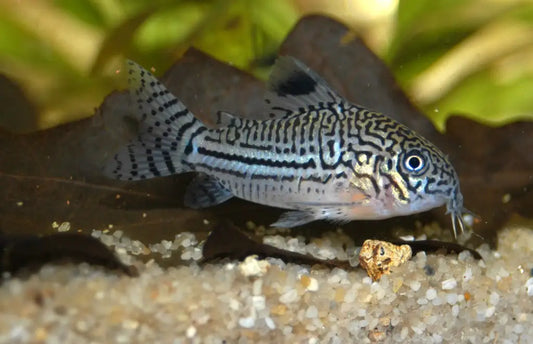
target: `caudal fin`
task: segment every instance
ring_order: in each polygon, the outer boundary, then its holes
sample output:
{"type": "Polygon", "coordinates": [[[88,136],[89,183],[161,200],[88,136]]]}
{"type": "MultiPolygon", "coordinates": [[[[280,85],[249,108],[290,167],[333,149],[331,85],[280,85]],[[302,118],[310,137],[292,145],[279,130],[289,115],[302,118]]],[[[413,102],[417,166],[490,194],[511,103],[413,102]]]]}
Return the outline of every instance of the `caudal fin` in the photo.
{"type": "Polygon", "coordinates": [[[192,137],[207,129],[186,107],[186,106],[167,90],[151,73],[132,61],[128,61],[130,90],[140,112],[139,135],[126,146],[119,150],[115,156],[107,164],[104,173],[113,178],[124,180],[138,180],[192,171],[192,167],[186,164],[186,155],[193,153],[192,137]]]}

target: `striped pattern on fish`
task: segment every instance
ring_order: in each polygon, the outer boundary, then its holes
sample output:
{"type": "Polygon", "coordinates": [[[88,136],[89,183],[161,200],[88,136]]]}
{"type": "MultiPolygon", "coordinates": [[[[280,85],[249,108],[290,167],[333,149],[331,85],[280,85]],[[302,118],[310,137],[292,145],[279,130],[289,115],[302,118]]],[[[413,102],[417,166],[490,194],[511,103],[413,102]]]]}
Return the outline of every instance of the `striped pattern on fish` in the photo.
{"type": "Polygon", "coordinates": [[[461,224],[462,198],[456,173],[444,154],[430,142],[403,125],[386,116],[350,103],[335,93],[321,78],[300,62],[292,58],[282,56],[275,65],[269,84],[270,92],[267,99],[273,119],[255,120],[239,118],[227,113],[219,113],[219,128],[208,128],[202,123],[152,75],[137,64],[130,62],[130,82],[142,116],[140,123],[139,137],[121,150],[107,167],[107,174],[119,179],[136,180],[194,171],[200,173],[189,187],[185,197],[185,204],[196,209],[221,203],[234,196],[257,203],[295,210],[284,214],[273,226],[292,227],[319,219],[344,222],[356,219],[379,219],[419,212],[446,204],[451,213],[455,231],[455,219],[461,224]]]}

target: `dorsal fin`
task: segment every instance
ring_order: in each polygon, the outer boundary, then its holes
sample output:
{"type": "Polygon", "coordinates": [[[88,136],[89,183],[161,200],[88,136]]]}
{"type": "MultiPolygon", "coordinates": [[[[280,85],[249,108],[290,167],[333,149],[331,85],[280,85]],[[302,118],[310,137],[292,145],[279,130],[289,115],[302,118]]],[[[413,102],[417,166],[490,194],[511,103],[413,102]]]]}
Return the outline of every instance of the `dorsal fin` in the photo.
{"type": "Polygon", "coordinates": [[[340,102],[344,99],[331,89],[327,82],[300,61],[292,57],[287,56],[283,56],[278,58],[272,70],[267,86],[267,92],[265,100],[269,108],[267,110],[272,117],[286,117],[296,112],[301,112],[302,107],[305,110],[312,106],[318,107],[319,103],[340,102]]]}

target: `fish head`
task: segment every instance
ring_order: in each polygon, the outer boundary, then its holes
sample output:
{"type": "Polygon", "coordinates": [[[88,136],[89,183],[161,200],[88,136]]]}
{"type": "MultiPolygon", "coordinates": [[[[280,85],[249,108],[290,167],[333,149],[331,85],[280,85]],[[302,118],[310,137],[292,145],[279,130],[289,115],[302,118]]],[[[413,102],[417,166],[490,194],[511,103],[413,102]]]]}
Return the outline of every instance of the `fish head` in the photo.
{"type": "Polygon", "coordinates": [[[392,154],[383,158],[383,162],[380,167],[380,179],[382,188],[387,191],[382,195],[387,199],[383,203],[394,209],[398,213],[406,215],[420,212],[445,205],[447,206],[447,213],[451,214],[453,232],[457,237],[457,224],[458,222],[461,232],[465,229],[462,217],[463,210],[463,198],[460,188],[458,175],[446,155],[441,152],[434,144],[407,128],[402,126],[396,142],[395,149],[391,150],[392,154]]]}

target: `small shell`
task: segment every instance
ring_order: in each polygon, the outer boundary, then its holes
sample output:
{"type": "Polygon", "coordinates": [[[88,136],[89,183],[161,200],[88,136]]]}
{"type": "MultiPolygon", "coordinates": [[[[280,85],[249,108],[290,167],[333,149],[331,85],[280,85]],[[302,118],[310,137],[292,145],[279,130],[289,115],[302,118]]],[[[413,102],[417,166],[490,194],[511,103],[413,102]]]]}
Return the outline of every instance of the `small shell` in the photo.
{"type": "Polygon", "coordinates": [[[403,245],[399,246],[388,242],[376,240],[366,240],[363,245],[360,252],[359,257],[360,264],[367,272],[370,277],[375,281],[379,280],[383,274],[390,274],[392,267],[397,267],[410,259],[412,255],[412,251],[410,245],[403,245]]]}

